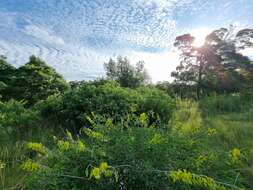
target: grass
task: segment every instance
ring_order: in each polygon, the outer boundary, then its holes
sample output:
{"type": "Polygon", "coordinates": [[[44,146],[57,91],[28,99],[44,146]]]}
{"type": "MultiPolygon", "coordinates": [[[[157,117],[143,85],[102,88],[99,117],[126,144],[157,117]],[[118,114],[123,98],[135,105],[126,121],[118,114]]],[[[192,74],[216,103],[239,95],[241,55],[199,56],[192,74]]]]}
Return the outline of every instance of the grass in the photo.
{"type": "Polygon", "coordinates": [[[246,158],[246,162],[240,170],[243,174],[243,178],[245,178],[245,184],[249,187],[253,187],[253,143],[252,136],[253,138],[253,109],[243,111],[239,113],[229,113],[210,116],[205,118],[205,123],[207,126],[214,127],[219,131],[216,137],[212,143],[219,148],[230,150],[234,148],[239,148],[245,154],[246,158]]]}
{"type": "Polygon", "coordinates": [[[51,136],[57,132],[47,129],[38,128],[36,129],[30,129],[27,133],[23,134],[13,134],[11,135],[0,133],[0,160],[5,164],[5,168],[0,171],[0,189],[7,190],[16,190],[14,189],[20,190],[24,188],[23,186],[25,178],[27,177],[27,173],[20,169],[20,164],[26,157],[24,150],[25,143],[30,141],[37,142],[42,142],[45,144],[50,144],[52,139],[51,136]]]}

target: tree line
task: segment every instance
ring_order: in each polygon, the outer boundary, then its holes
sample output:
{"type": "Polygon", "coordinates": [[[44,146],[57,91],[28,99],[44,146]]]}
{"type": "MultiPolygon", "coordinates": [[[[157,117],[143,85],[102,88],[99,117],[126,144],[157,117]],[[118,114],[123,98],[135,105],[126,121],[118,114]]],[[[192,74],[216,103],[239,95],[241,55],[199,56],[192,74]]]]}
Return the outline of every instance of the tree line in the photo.
{"type": "MultiPolygon", "coordinates": [[[[180,63],[170,75],[174,78],[174,82],[160,82],[154,86],[165,91],[170,95],[197,99],[214,94],[224,94],[235,93],[253,87],[253,65],[251,60],[246,56],[240,53],[240,50],[253,47],[252,38],[253,40],[253,29],[243,29],[235,32],[235,28],[231,26],[230,28],[221,28],[212,32],[206,37],[204,45],[196,48],[193,44],[195,38],[189,34],[178,36],[175,40],[174,46],[180,51],[180,63]]],[[[61,93],[67,90],[71,87],[77,87],[86,81],[73,81],[69,83],[51,67],[43,61],[35,56],[31,56],[29,62],[17,69],[7,62],[6,56],[0,56],[0,93],[3,100],[7,100],[13,98],[19,100],[26,100],[28,105],[33,105],[36,101],[47,98],[50,94],[61,93]]],[[[145,68],[145,63],[140,61],[132,65],[127,57],[118,56],[116,60],[111,59],[103,65],[106,72],[106,80],[113,80],[118,82],[122,87],[135,88],[148,85],[152,86],[151,82],[151,78],[145,68]]]]}

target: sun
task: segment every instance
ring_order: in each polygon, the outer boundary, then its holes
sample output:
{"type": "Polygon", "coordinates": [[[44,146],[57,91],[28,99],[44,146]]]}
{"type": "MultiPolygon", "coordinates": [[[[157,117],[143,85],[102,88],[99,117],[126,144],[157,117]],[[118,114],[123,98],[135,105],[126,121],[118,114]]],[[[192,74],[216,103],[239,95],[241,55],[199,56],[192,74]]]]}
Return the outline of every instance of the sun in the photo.
{"type": "Polygon", "coordinates": [[[205,28],[196,28],[198,29],[194,29],[190,32],[191,34],[191,35],[195,37],[195,39],[193,43],[193,46],[198,47],[200,47],[204,45],[206,36],[211,33],[211,29],[205,28]]]}

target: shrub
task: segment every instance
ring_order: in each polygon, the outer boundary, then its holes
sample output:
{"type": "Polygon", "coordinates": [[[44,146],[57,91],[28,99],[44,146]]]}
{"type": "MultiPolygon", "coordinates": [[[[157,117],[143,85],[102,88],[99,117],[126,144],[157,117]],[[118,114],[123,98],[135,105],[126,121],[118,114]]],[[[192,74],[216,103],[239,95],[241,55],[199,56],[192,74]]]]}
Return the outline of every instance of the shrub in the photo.
{"type": "Polygon", "coordinates": [[[2,130],[5,132],[9,133],[16,132],[21,133],[25,131],[24,129],[26,128],[33,127],[38,124],[37,123],[39,118],[37,113],[31,110],[24,107],[24,102],[20,102],[13,100],[11,100],[7,102],[0,102],[0,130],[2,130]]]}
{"type": "Polygon", "coordinates": [[[175,101],[168,95],[164,92],[156,89],[154,88],[139,88],[138,91],[143,97],[143,100],[139,105],[141,112],[148,113],[152,112],[153,113],[155,114],[153,118],[151,118],[155,120],[160,119],[163,123],[167,124],[170,119],[171,119],[173,111],[175,110],[175,101]]]}
{"type": "MultiPolygon", "coordinates": [[[[170,133],[163,129],[158,130],[151,127],[125,129],[116,125],[111,123],[111,119],[102,118],[103,120],[93,122],[92,130],[84,128],[78,139],[74,138],[68,131],[66,139],[56,139],[55,145],[51,149],[47,149],[47,154],[41,157],[40,152],[38,158],[33,161],[29,160],[22,165],[26,168],[34,170],[26,183],[28,189],[76,189],[92,189],[96,190],[105,189],[178,189],[214,189],[220,187],[223,189],[238,188],[234,185],[228,186],[233,183],[236,172],[233,170],[238,166],[229,164],[230,156],[230,152],[221,152],[209,146],[206,146],[204,139],[199,139],[191,143],[185,138],[170,133]]],[[[241,185],[241,180],[237,179],[237,185],[241,185]]]]}
{"type": "Polygon", "coordinates": [[[79,129],[84,126],[89,127],[89,121],[87,121],[87,116],[91,116],[94,113],[113,119],[113,122],[124,120],[130,115],[135,114],[139,117],[140,114],[144,112],[148,114],[151,123],[154,123],[160,119],[167,124],[171,116],[174,108],[173,100],[167,95],[159,90],[144,88],[136,90],[120,87],[116,82],[107,82],[100,84],[92,84],[87,83],[80,86],[79,87],[67,92],[63,95],[57,95],[49,97],[46,101],[42,101],[35,106],[40,112],[43,118],[47,120],[51,118],[54,121],[61,125],[70,129],[79,129]]]}

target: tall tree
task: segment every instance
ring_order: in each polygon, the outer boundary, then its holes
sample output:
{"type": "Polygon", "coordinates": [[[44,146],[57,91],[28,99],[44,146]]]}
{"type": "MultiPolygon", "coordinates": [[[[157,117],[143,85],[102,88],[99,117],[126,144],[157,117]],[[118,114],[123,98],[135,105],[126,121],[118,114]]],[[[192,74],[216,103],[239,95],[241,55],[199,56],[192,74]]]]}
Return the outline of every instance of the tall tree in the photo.
{"type": "Polygon", "coordinates": [[[231,29],[222,28],[214,31],[206,37],[205,44],[201,47],[193,47],[194,37],[189,34],[182,35],[177,37],[174,44],[181,52],[180,59],[181,59],[180,64],[171,75],[175,78],[175,83],[191,85],[196,85],[196,93],[198,98],[204,93],[209,91],[224,92],[235,92],[252,84],[253,66],[250,61],[249,58],[239,53],[239,50],[250,46],[250,40],[253,36],[250,29],[246,29],[235,32],[232,27],[231,29]]]}
{"type": "Polygon", "coordinates": [[[13,80],[13,76],[15,75],[16,68],[11,65],[7,62],[7,58],[1,55],[0,58],[0,96],[5,99],[8,99],[9,94],[8,89],[9,89],[8,86],[11,85],[11,81],[13,80]]]}
{"type": "Polygon", "coordinates": [[[145,63],[143,61],[139,61],[135,66],[131,65],[129,60],[125,57],[123,57],[119,56],[116,61],[112,59],[108,60],[110,61],[104,64],[104,65],[106,72],[107,77],[112,80],[119,82],[121,86],[126,87],[134,88],[148,83],[150,79],[150,78],[144,66],[145,63]]]}
{"type": "Polygon", "coordinates": [[[49,66],[43,61],[35,56],[31,56],[29,62],[17,69],[15,79],[14,77],[12,88],[12,95],[15,99],[20,100],[26,100],[28,105],[32,105],[38,101],[45,99],[50,95],[63,92],[69,88],[69,85],[60,74],[57,73],[53,68],[49,66]]]}

